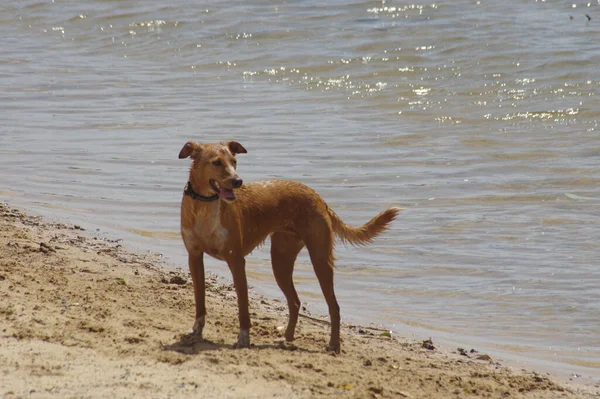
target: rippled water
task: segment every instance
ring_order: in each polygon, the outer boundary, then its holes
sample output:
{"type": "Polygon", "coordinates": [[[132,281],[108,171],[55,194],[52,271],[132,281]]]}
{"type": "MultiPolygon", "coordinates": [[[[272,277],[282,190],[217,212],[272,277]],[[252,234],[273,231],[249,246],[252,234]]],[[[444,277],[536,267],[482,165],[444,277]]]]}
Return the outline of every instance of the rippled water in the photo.
{"type": "MultiPolygon", "coordinates": [[[[0,199],[49,216],[66,219],[125,238],[130,245],[163,253],[170,263],[185,267],[186,255],[178,233],[179,203],[189,164],[176,158],[185,140],[212,141],[237,138],[250,152],[239,158],[239,172],[246,181],[280,178],[299,180],[315,188],[347,223],[360,224],[390,205],[406,208],[392,230],[367,249],[338,247],[337,289],[343,317],[351,322],[379,322],[403,333],[415,328],[459,342],[472,343],[565,370],[600,376],[600,273],[598,266],[600,234],[600,140],[598,135],[600,72],[600,15],[598,2],[534,1],[412,3],[397,1],[300,1],[210,2],[201,6],[191,1],[150,2],[128,1],[63,2],[7,0],[0,10],[0,117],[0,199]]],[[[300,257],[296,275],[301,296],[314,311],[324,313],[325,307],[306,255],[300,257]]],[[[271,278],[267,245],[249,257],[251,283],[260,290],[281,297],[271,278]]],[[[227,275],[226,265],[209,260],[208,269],[227,275]]]]}

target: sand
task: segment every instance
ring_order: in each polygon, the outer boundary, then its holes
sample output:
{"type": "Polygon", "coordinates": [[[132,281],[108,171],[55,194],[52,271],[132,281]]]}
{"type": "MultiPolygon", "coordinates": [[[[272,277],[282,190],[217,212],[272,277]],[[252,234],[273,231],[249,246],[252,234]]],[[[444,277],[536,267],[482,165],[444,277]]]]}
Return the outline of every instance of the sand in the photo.
{"type": "Polygon", "coordinates": [[[549,375],[506,368],[485,354],[467,351],[463,354],[444,352],[421,341],[410,341],[372,328],[344,325],[342,332],[342,354],[336,355],[324,352],[330,330],[327,321],[303,316],[299,322],[296,342],[284,344],[282,334],[288,317],[284,302],[251,294],[252,325],[250,349],[233,349],[237,334],[237,308],[234,288],[211,275],[207,284],[207,320],[204,343],[190,343],[186,335],[193,325],[194,309],[192,285],[187,271],[174,271],[162,265],[157,255],[130,253],[117,242],[94,236],[77,226],[47,222],[0,204],[0,396],[4,398],[67,398],[71,397],[166,398],[323,398],[327,397],[366,398],[600,398],[599,388],[558,384],[549,375]]]}

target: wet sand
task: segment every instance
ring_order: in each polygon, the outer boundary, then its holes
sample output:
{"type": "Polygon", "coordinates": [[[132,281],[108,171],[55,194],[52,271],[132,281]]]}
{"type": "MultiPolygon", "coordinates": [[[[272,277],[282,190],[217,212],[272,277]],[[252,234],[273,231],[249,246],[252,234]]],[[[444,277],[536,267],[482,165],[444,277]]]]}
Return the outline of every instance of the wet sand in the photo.
{"type": "Polygon", "coordinates": [[[76,226],[47,222],[0,204],[0,394],[4,398],[120,397],[295,398],[345,397],[350,398],[585,398],[600,397],[599,388],[556,383],[550,375],[507,368],[485,354],[466,350],[463,354],[443,352],[426,342],[391,336],[375,328],[345,325],[342,331],[342,355],[333,355],[324,351],[329,332],[328,321],[305,316],[300,319],[294,344],[284,344],[282,333],[287,320],[286,303],[253,294],[251,302],[252,327],[250,349],[231,349],[237,334],[237,307],[234,288],[211,275],[207,284],[208,316],[204,342],[191,344],[184,335],[192,326],[194,314],[193,290],[187,271],[171,271],[163,267],[157,255],[130,253],[116,241],[94,236],[76,226]]]}

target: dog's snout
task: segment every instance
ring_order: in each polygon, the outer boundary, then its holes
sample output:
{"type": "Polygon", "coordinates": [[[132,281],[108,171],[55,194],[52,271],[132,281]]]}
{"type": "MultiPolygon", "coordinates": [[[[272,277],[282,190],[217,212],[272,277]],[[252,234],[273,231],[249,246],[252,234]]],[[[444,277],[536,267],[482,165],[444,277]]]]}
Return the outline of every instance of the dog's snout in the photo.
{"type": "Polygon", "coordinates": [[[238,188],[242,186],[243,182],[243,180],[241,178],[237,177],[232,179],[232,184],[233,188],[238,188]]]}

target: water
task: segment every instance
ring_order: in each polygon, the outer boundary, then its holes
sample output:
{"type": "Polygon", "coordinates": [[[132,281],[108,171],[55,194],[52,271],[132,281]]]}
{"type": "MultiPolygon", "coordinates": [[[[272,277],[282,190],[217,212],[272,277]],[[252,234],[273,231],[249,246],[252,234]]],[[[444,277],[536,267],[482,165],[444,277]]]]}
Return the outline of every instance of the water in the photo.
{"type": "MultiPolygon", "coordinates": [[[[406,208],[391,230],[366,249],[338,247],[336,287],[344,319],[355,323],[377,322],[404,333],[417,329],[424,334],[486,348],[523,361],[600,378],[600,274],[597,263],[600,238],[599,93],[600,83],[599,4],[558,1],[460,1],[432,3],[357,1],[272,1],[204,3],[178,0],[167,2],[118,1],[69,2],[7,0],[0,10],[0,199],[44,215],[72,221],[125,239],[130,246],[162,253],[170,264],[185,267],[186,255],[178,233],[180,197],[187,178],[188,162],[176,158],[186,140],[213,141],[238,139],[250,152],[239,157],[239,173],[247,181],[281,178],[299,180],[315,188],[348,224],[361,224],[389,205],[406,208]]],[[[296,274],[300,296],[317,313],[325,313],[325,306],[305,252],[299,259],[296,274]]],[[[271,276],[267,245],[248,257],[250,282],[261,291],[281,298],[271,276]]],[[[224,263],[210,260],[207,269],[229,275],[224,263]]]]}

